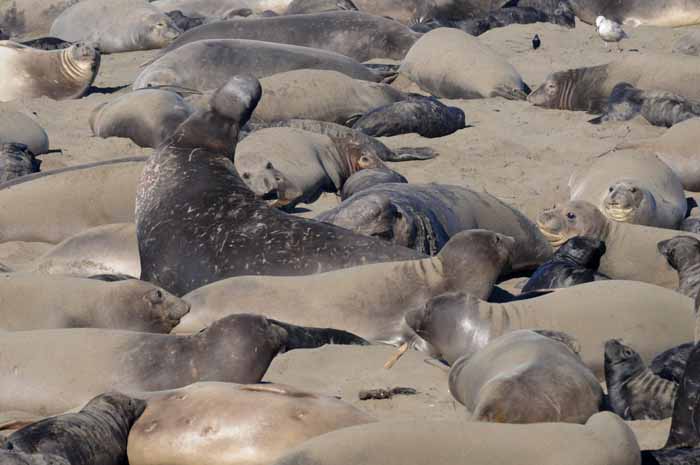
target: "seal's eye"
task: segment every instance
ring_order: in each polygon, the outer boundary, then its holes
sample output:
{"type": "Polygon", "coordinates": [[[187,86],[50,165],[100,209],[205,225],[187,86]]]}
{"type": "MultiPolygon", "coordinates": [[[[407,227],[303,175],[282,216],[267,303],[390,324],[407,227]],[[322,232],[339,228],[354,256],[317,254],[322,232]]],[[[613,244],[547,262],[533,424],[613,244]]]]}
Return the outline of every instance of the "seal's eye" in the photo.
{"type": "Polygon", "coordinates": [[[632,193],[636,193],[637,192],[637,188],[635,187],[633,187],[630,189],[632,193]]]}
{"type": "Polygon", "coordinates": [[[613,192],[613,187],[609,187],[608,191],[611,192],[613,192]]]}
{"type": "Polygon", "coordinates": [[[633,354],[631,350],[627,348],[626,348],[622,350],[622,355],[624,358],[628,358],[632,357],[633,354]]]}
{"type": "Polygon", "coordinates": [[[267,169],[273,169],[273,164],[269,161],[268,161],[265,167],[267,169]]]}
{"type": "Polygon", "coordinates": [[[572,220],[576,218],[576,215],[572,212],[568,212],[566,215],[568,219],[572,220]]]}
{"type": "Polygon", "coordinates": [[[148,294],[148,298],[151,303],[155,305],[156,304],[162,303],[164,298],[162,291],[158,289],[152,291],[148,294]]]}
{"type": "Polygon", "coordinates": [[[243,180],[244,179],[248,179],[250,178],[250,174],[246,172],[245,171],[242,175],[243,180]]]}
{"type": "Polygon", "coordinates": [[[282,178],[278,176],[275,176],[274,178],[277,183],[282,182],[282,178]]]}

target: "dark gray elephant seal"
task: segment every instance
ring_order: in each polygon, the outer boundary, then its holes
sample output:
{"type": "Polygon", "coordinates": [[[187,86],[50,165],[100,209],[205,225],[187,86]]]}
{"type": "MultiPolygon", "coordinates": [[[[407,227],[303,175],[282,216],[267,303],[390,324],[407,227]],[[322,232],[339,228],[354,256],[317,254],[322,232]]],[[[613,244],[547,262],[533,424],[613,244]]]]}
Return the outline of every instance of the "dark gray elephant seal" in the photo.
{"type": "Polygon", "coordinates": [[[371,168],[359,171],[350,176],[345,182],[340,192],[340,196],[343,201],[356,193],[376,185],[392,183],[408,183],[407,179],[397,172],[387,168],[371,168]]]}
{"type": "Polygon", "coordinates": [[[577,17],[583,22],[595,25],[596,17],[601,15],[620,23],[635,25],[674,27],[687,26],[698,24],[700,16],[700,4],[694,1],[676,0],[657,0],[652,2],[635,0],[621,0],[613,2],[606,0],[569,0],[577,17]]]}
{"type": "Polygon", "coordinates": [[[91,113],[89,123],[94,135],[104,138],[113,137],[125,137],[130,139],[140,146],[156,148],[194,111],[193,107],[175,92],[157,89],[140,89],[99,105],[91,113]]]}
{"type": "Polygon", "coordinates": [[[678,292],[679,292],[693,299],[700,295],[700,240],[696,237],[682,235],[659,242],[657,246],[659,253],[663,255],[671,266],[678,272],[679,282],[678,292]]]}
{"type": "Polygon", "coordinates": [[[605,376],[608,395],[608,400],[611,410],[626,420],[641,420],[645,419],[658,420],[671,417],[678,387],[676,383],[661,378],[646,367],[639,354],[630,347],[624,344],[619,340],[613,339],[605,342],[605,376]]]}
{"type": "Polygon", "coordinates": [[[381,184],[362,191],[342,202],[339,206],[318,215],[315,219],[343,227],[364,235],[379,237],[395,244],[413,248],[423,253],[433,255],[438,252],[451,236],[462,230],[473,229],[486,229],[513,237],[516,241],[516,248],[513,255],[512,268],[516,271],[535,268],[551,256],[552,250],[534,224],[521,213],[489,194],[476,192],[460,186],[433,184],[381,184]]]}
{"type": "Polygon", "coordinates": [[[695,30],[688,33],[683,36],[676,41],[673,46],[673,52],[687,55],[696,56],[700,55],[700,31],[695,30]]]}
{"type": "Polygon", "coordinates": [[[234,19],[207,24],[185,33],[161,52],[158,57],[182,46],[199,40],[218,39],[244,39],[315,48],[337,53],[362,62],[378,58],[401,60],[420,36],[401,23],[389,19],[355,11],[340,11],[320,14],[311,14],[284,16],[273,18],[234,19]]]}
{"type": "Polygon", "coordinates": [[[528,280],[522,289],[522,293],[559,288],[568,287],[598,280],[604,280],[609,278],[597,272],[601,258],[605,252],[605,243],[597,239],[577,236],[568,240],[554,252],[553,256],[536,270],[528,280]]]}
{"type": "Polygon", "coordinates": [[[145,410],[147,402],[114,392],[100,395],[91,400],[79,412],[65,414],[39,421],[12,433],[2,445],[3,449],[24,454],[40,454],[65,458],[72,465],[121,465],[127,462],[127,439],[132,426],[145,410]]]}
{"type": "Polygon", "coordinates": [[[588,418],[599,411],[603,397],[603,392],[595,376],[582,362],[579,356],[566,344],[528,330],[521,330],[509,333],[491,340],[485,347],[474,354],[468,354],[453,362],[449,374],[449,387],[452,394],[471,414],[472,421],[483,421],[503,423],[535,423],[550,422],[585,423],[588,418]]]}
{"type": "Polygon", "coordinates": [[[133,89],[157,86],[174,86],[202,91],[214,90],[224,85],[234,75],[245,72],[259,78],[297,69],[318,69],[333,70],[357,79],[378,82],[383,78],[355,60],[336,53],[299,46],[235,39],[214,39],[194,42],[183,46],[163,56],[146,66],[134,81],[133,89]]]}
{"type": "Polygon", "coordinates": [[[251,76],[236,76],[213,94],[208,110],[198,110],[179,127],[168,141],[150,157],[139,181],[136,205],[136,225],[143,280],[155,283],[179,296],[211,282],[234,276],[257,274],[268,275],[301,275],[371,263],[419,258],[420,254],[404,247],[387,244],[379,239],[364,237],[331,225],[292,216],[268,207],[256,198],[237,173],[233,163],[235,144],[240,126],[248,120],[261,96],[260,83],[251,76]],[[180,212],[185,204],[188,213],[184,218],[180,212]],[[175,232],[170,226],[173,221],[179,225],[175,232]],[[182,248],[185,243],[198,245],[182,248]],[[212,234],[201,235],[205,229],[212,234]]]}
{"type": "Polygon", "coordinates": [[[207,23],[211,20],[205,17],[197,16],[192,17],[184,15],[180,10],[170,11],[165,13],[173,22],[177,28],[184,32],[207,23]]]}
{"type": "Polygon", "coordinates": [[[29,150],[27,146],[21,143],[2,143],[0,146],[0,183],[4,183],[13,179],[40,171],[41,160],[38,160],[29,150]]]}
{"type": "Polygon", "coordinates": [[[655,374],[667,380],[680,384],[689,358],[695,346],[695,342],[688,342],[667,350],[657,355],[649,365],[650,370],[655,374]]]}
{"type": "Polygon", "coordinates": [[[38,155],[48,152],[49,148],[49,139],[45,130],[32,118],[24,113],[6,110],[3,110],[0,114],[0,143],[18,143],[26,145],[31,153],[38,155]]]}

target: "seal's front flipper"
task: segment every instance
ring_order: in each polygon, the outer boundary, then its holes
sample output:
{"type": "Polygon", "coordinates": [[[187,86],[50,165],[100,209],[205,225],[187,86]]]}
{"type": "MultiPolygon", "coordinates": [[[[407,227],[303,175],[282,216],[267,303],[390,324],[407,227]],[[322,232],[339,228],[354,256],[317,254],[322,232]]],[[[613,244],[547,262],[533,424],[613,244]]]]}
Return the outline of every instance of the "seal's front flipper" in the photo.
{"type": "Polygon", "coordinates": [[[392,149],[392,154],[382,161],[396,162],[418,160],[427,160],[435,158],[438,156],[438,152],[431,148],[427,147],[403,147],[396,149],[392,149]]]}
{"type": "Polygon", "coordinates": [[[674,405],[671,428],[667,442],[664,449],[673,448],[696,447],[700,446],[700,432],[698,428],[700,424],[700,351],[697,344],[690,355],[677,393],[677,397],[674,405]]]}

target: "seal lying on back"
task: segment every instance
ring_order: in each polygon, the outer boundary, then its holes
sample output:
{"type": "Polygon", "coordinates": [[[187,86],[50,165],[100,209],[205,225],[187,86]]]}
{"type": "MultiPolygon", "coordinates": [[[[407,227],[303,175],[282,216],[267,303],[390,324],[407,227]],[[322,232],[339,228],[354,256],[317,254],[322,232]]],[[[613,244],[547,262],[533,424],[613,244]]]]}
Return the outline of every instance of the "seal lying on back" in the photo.
{"type": "Polygon", "coordinates": [[[612,19],[620,23],[631,24],[635,26],[643,25],[650,26],[677,27],[698,24],[700,16],[700,5],[696,2],[681,0],[666,0],[646,1],[624,0],[613,2],[606,0],[569,0],[577,17],[582,21],[589,24],[595,24],[596,17],[602,15],[608,19],[612,19]]]}
{"type": "Polygon", "coordinates": [[[494,339],[478,352],[465,355],[454,362],[449,373],[449,387],[452,394],[471,414],[472,421],[485,421],[503,423],[529,423],[550,422],[585,423],[591,416],[599,411],[603,396],[602,390],[594,374],[585,366],[572,348],[563,343],[532,331],[522,330],[509,333],[494,339]]]}
{"type": "Polygon", "coordinates": [[[658,251],[665,257],[669,264],[678,272],[679,282],[678,291],[683,294],[693,299],[700,295],[700,241],[697,237],[685,236],[680,235],[673,238],[662,241],[657,244],[658,251]]]}
{"type": "Polygon", "coordinates": [[[340,193],[341,200],[345,200],[356,193],[376,185],[392,183],[408,183],[407,179],[397,172],[387,168],[372,168],[359,171],[350,176],[346,181],[343,186],[340,193]]]}
{"type": "Polygon", "coordinates": [[[671,416],[678,386],[676,383],[661,378],[646,367],[639,354],[619,340],[612,339],[605,342],[605,377],[609,403],[611,410],[626,420],[660,420],[671,416]]]}
{"type": "Polygon", "coordinates": [[[0,184],[10,180],[40,171],[41,160],[36,159],[34,154],[29,151],[26,145],[19,143],[4,143],[0,145],[0,184]]]}
{"type": "Polygon", "coordinates": [[[397,345],[407,343],[427,352],[431,349],[403,324],[403,316],[407,310],[423,306],[429,299],[445,292],[456,291],[466,292],[484,299],[488,297],[499,275],[508,264],[515,241],[511,238],[487,231],[477,230],[462,232],[452,238],[438,256],[417,260],[372,264],[320,274],[293,277],[245,276],[219,281],[191,292],[183,297],[194,308],[175,330],[176,333],[195,333],[218,319],[241,310],[257,313],[296,324],[319,327],[333,327],[350,332],[371,341],[397,345]]]}
{"type": "Polygon", "coordinates": [[[0,41],[0,101],[8,101],[20,98],[37,98],[43,96],[56,100],[72,99],[82,97],[88,90],[96,77],[100,63],[100,52],[95,48],[82,42],[65,49],[53,51],[46,51],[30,48],[11,41],[0,41]],[[22,79],[16,79],[17,73],[22,73],[22,79]]]}
{"type": "Polygon", "coordinates": [[[678,277],[676,272],[668,263],[665,257],[657,252],[657,242],[683,235],[700,238],[690,233],[613,221],[604,216],[593,204],[581,201],[572,201],[541,213],[537,220],[538,227],[553,247],[558,247],[571,237],[583,235],[603,241],[606,245],[606,252],[600,260],[599,271],[611,278],[641,281],[672,289],[678,288],[678,277]]]}
{"type": "Polygon", "coordinates": [[[512,263],[513,271],[535,268],[551,256],[552,250],[535,226],[523,214],[487,193],[479,193],[463,187],[437,184],[381,184],[364,190],[349,198],[336,207],[319,215],[316,219],[343,227],[364,235],[380,237],[400,245],[413,248],[423,253],[433,255],[439,251],[451,236],[462,230],[473,229],[486,229],[513,237],[517,241],[512,263]]]}
{"type": "Polygon", "coordinates": [[[0,143],[17,143],[26,145],[29,151],[36,156],[48,152],[49,148],[49,140],[45,130],[32,118],[24,113],[12,111],[4,110],[0,113],[0,143]]]}
{"type": "Polygon", "coordinates": [[[127,438],[134,422],[140,417],[146,407],[146,402],[114,392],[100,395],[91,400],[78,412],[61,415],[36,422],[17,431],[10,435],[2,446],[4,449],[23,454],[40,454],[65,458],[72,465],[121,465],[127,462],[127,438]]]}
{"type": "Polygon", "coordinates": [[[522,293],[540,290],[568,287],[598,280],[604,280],[609,278],[597,272],[601,258],[606,250],[605,243],[599,240],[586,237],[577,236],[568,240],[554,252],[553,256],[536,270],[522,289],[522,293]]]}
{"type": "Polygon", "coordinates": [[[605,65],[573,69],[550,74],[540,86],[527,97],[528,101],[538,106],[554,109],[588,111],[599,114],[604,112],[608,98],[617,84],[623,82],[642,89],[654,89],[684,96],[689,99],[700,100],[700,82],[693,77],[697,75],[697,58],[681,55],[649,55],[629,54],[622,58],[605,65]]]}
{"type": "Polygon", "coordinates": [[[248,120],[261,96],[260,83],[251,76],[237,76],[214,93],[207,110],[198,110],[179,127],[168,141],[149,158],[139,182],[136,206],[136,221],[143,280],[155,283],[179,296],[214,281],[240,275],[302,275],[371,263],[422,258],[418,252],[374,238],[364,237],[335,226],[296,217],[268,207],[256,198],[237,173],[233,163],[235,144],[240,127],[248,120]]]}

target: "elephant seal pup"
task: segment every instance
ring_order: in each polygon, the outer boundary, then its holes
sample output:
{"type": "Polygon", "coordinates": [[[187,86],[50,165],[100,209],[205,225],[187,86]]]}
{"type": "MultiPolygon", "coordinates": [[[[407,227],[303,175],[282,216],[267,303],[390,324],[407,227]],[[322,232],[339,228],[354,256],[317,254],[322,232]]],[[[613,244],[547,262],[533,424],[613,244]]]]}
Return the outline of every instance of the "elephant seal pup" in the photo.
{"type": "Polygon", "coordinates": [[[292,216],[267,206],[256,198],[237,173],[233,163],[235,144],[240,126],[248,120],[261,96],[260,83],[251,76],[236,76],[212,95],[209,109],[195,111],[148,160],[139,182],[136,206],[136,226],[142,270],[141,279],[154,283],[179,296],[212,282],[240,275],[302,275],[372,263],[422,258],[420,254],[404,247],[391,245],[379,239],[364,237],[335,226],[292,216]],[[184,205],[188,214],[183,217],[181,211],[184,205]],[[174,232],[171,224],[179,224],[174,232]],[[192,245],[183,249],[185,243],[192,245]]]}
{"type": "Polygon", "coordinates": [[[157,89],[140,89],[99,105],[92,111],[89,121],[90,127],[94,135],[102,138],[115,137],[122,137],[129,138],[139,146],[156,148],[194,111],[193,107],[175,92],[157,89]]]}
{"type": "Polygon", "coordinates": [[[350,141],[291,128],[268,128],[252,133],[237,145],[235,156],[235,166],[242,179],[255,194],[263,198],[275,195],[282,200],[282,204],[292,208],[299,203],[314,203],[323,192],[337,192],[341,190],[345,182],[352,174],[367,168],[387,168],[382,161],[371,154],[364,154],[361,146],[350,141]],[[282,177],[268,181],[270,168],[276,169],[282,177]],[[280,182],[292,187],[280,188],[280,182]],[[290,193],[297,197],[289,197],[290,193]]]}
{"type": "Polygon", "coordinates": [[[657,355],[649,365],[650,370],[655,374],[667,380],[680,384],[690,355],[695,346],[695,342],[688,342],[667,350],[657,355]]]}
{"type": "Polygon", "coordinates": [[[477,464],[498,463],[502,464],[515,463],[523,465],[553,465],[563,463],[574,465],[640,465],[640,452],[634,432],[617,416],[609,412],[601,412],[592,416],[585,425],[554,423],[545,423],[521,425],[417,419],[385,421],[346,428],[311,439],[291,450],[272,465],[342,465],[351,464],[374,465],[412,465],[434,463],[445,465],[460,465],[465,463],[465,457],[469,457],[469,463],[477,464]]]}
{"type": "Polygon", "coordinates": [[[28,149],[32,154],[37,155],[47,153],[49,149],[49,140],[45,130],[32,118],[24,113],[6,110],[3,110],[0,114],[0,143],[17,143],[26,145],[28,149]]]}
{"type": "Polygon", "coordinates": [[[408,183],[407,179],[399,173],[388,168],[371,168],[359,171],[350,176],[345,182],[340,192],[341,200],[345,200],[356,193],[376,185],[392,183],[408,183]]]}
{"type": "Polygon", "coordinates": [[[413,31],[397,21],[356,11],[339,11],[319,14],[312,14],[281,16],[273,18],[246,18],[215,22],[199,27],[184,34],[162,51],[159,56],[192,42],[200,40],[217,39],[245,39],[315,48],[337,53],[361,62],[378,58],[402,60],[410,48],[421,35],[413,31]]]}
{"type": "Polygon", "coordinates": [[[524,100],[530,90],[512,65],[480,43],[478,39],[459,30],[448,28],[440,28],[423,35],[408,52],[399,70],[424,90],[437,97],[453,99],[470,99],[494,97],[498,96],[513,100],[524,100]]]}
{"type": "Polygon", "coordinates": [[[688,33],[679,38],[673,45],[673,52],[676,53],[694,56],[700,56],[700,32],[696,30],[688,33]]]}
{"type": "Polygon", "coordinates": [[[460,231],[471,229],[486,229],[513,237],[517,241],[512,261],[512,270],[517,271],[536,268],[551,256],[552,249],[534,224],[521,213],[493,196],[458,186],[435,184],[382,184],[366,189],[349,198],[336,207],[317,216],[317,220],[337,225],[367,236],[376,236],[396,244],[412,248],[431,256],[439,251],[451,236],[460,231]]]}
{"type": "Polygon", "coordinates": [[[700,5],[695,2],[690,2],[682,0],[666,0],[649,2],[641,1],[624,1],[610,2],[606,0],[570,0],[571,5],[577,17],[583,22],[594,25],[597,17],[601,15],[617,22],[637,26],[641,25],[650,26],[677,27],[694,25],[700,23],[700,5]]]}
{"type": "Polygon", "coordinates": [[[585,201],[594,204],[610,220],[663,228],[676,229],[685,216],[688,206],[682,182],[668,166],[655,155],[628,150],[613,153],[597,159],[589,166],[573,174],[568,182],[571,201],[585,201]]]}
{"type": "Polygon", "coordinates": [[[234,75],[244,72],[259,78],[297,69],[322,69],[336,71],[357,79],[376,82],[383,78],[360,63],[336,53],[299,46],[238,39],[213,39],[190,43],[171,52],[157,59],[144,68],[134,81],[133,89],[161,86],[173,86],[201,91],[214,90],[224,85],[234,75]]]}
{"type": "Polygon", "coordinates": [[[504,303],[489,303],[467,294],[449,293],[432,299],[421,309],[406,313],[406,323],[450,363],[461,356],[477,352],[490,341],[503,334],[520,329],[544,329],[569,334],[579,342],[582,361],[600,378],[603,373],[603,342],[620,336],[638,349],[645,360],[651,360],[657,353],[693,339],[694,319],[692,300],[673,291],[634,281],[607,280],[588,283],[555,291],[538,297],[504,303]],[[587,322],[581,325],[582,317],[587,322]]]}
{"type": "Polygon", "coordinates": [[[678,291],[694,300],[700,293],[700,240],[695,237],[681,235],[676,237],[659,242],[657,246],[659,253],[663,255],[671,267],[678,271],[679,284],[678,291]]]}
{"type": "Polygon", "coordinates": [[[665,257],[657,251],[657,242],[683,235],[694,237],[700,239],[699,235],[673,230],[613,221],[606,217],[592,204],[582,201],[571,201],[552,209],[543,211],[538,217],[537,224],[541,231],[553,247],[558,247],[573,236],[586,236],[604,241],[606,245],[606,252],[600,260],[599,271],[613,279],[635,280],[654,284],[671,289],[677,289],[679,284],[677,272],[669,265],[665,257]]]}
{"type": "Polygon", "coordinates": [[[143,400],[133,398],[114,392],[100,395],[89,401],[79,412],[65,414],[45,419],[27,426],[11,434],[1,447],[15,452],[58,456],[64,458],[72,465],[121,465],[127,462],[127,440],[131,427],[144,411],[147,403],[143,400]]]}
{"type": "Polygon", "coordinates": [[[57,276],[36,275],[29,273],[14,273],[0,276],[0,292],[3,296],[3,304],[0,310],[0,329],[15,331],[87,327],[92,328],[117,329],[158,333],[169,333],[189,310],[190,304],[151,284],[133,279],[116,282],[102,282],[97,280],[57,276]]]}
{"type": "Polygon", "coordinates": [[[152,5],[143,0],[91,0],[87,2],[79,2],[62,12],[53,22],[50,32],[52,36],[71,42],[84,41],[96,45],[102,53],[113,53],[163,48],[182,33],[168,16],[152,5]]]}
{"type": "Polygon", "coordinates": [[[177,463],[181,465],[197,465],[203,463],[226,463],[230,465],[267,465],[289,449],[311,438],[337,429],[375,421],[372,417],[343,401],[279,384],[244,385],[215,382],[200,382],[179,389],[143,394],[149,401],[146,409],[129,433],[128,454],[130,465],[159,465],[167,463],[177,463]]]}
{"type": "Polygon", "coordinates": [[[452,394],[471,414],[472,421],[485,421],[503,423],[539,423],[546,422],[585,423],[591,416],[599,411],[603,397],[603,392],[595,376],[581,361],[580,357],[566,344],[528,330],[521,330],[509,333],[492,340],[481,350],[474,354],[463,356],[453,363],[449,373],[449,387],[452,394]]]}
{"type": "Polygon", "coordinates": [[[144,166],[144,157],[132,157],[76,166],[28,175],[0,185],[0,242],[15,241],[32,241],[57,243],[73,235],[95,226],[125,222],[133,222],[137,180],[144,166]],[[24,220],[16,221],[20,217],[24,220]]]}
{"type": "Polygon", "coordinates": [[[430,348],[403,324],[403,316],[407,310],[423,306],[429,299],[443,293],[457,290],[487,299],[502,269],[508,264],[514,244],[514,239],[487,231],[477,230],[462,232],[454,237],[436,257],[398,262],[380,263],[306,276],[284,277],[262,276],[245,276],[226,279],[195,290],[182,298],[193,306],[190,316],[182,320],[174,333],[194,333],[226,315],[243,311],[263,314],[272,318],[306,326],[324,327],[328,326],[351,332],[369,341],[397,345],[407,343],[427,352],[430,348]]]}
{"type": "Polygon", "coordinates": [[[33,153],[31,153],[26,145],[19,143],[4,143],[0,145],[0,183],[4,183],[13,179],[40,171],[41,160],[36,159],[33,153]]]}
{"type": "Polygon", "coordinates": [[[419,96],[413,96],[406,100],[374,109],[363,115],[353,123],[352,128],[374,137],[387,137],[409,133],[416,133],[424,137],[433,138],[446,136],[466,127],[464,112],[460,108],[446,106],[436,99],[419,96]]]}
{"type": "Polygon", "coordinates": [[[45,51],[27,47],[11,41],[0,41],[0,101],[9,101],[21,98],[36,98],[45,96],[55,100],[73,99],[82,97],[88,90],[96,77],[100,63],[100,52],[92,46],[82,43],[78,43],[68,48],[54,51],[45,51]],[[22,79],[14,78],[18,72],[22,73],[22,79]]]}
{"type": "Polygon", "coordinates": [[[111,390],[128,393],[178,388],[202,380],[245,383],[256,383],[260,381],[273,357],[286,347],[288,333],[281,327],[258,315],[232,315],[215,322],[205,330],[195,335],[185,336],[87,328],[12,332],[2,332],[0,346],[8,358],[0,362],[1,381],[0,408],[4,410],[18,410],[48,415],[63,412],[76,407],[98,394],[111,390]]]}
{"type": "Polygon", "coordinates": [[[522,289],[522,293],[559,288],[569,287],[598,280],[604,280],[609,278],[597,272],[602,257],[606,250],[605,243],[599,240],[586,237],[577,236],[569,239],[560,247],[556,250],[551,258],[537,269],[528,280],[522,289]]]}
{"type": "Polygon", "coordinates": [[[611,410],[626,420],[658,420],[670,417],[673,411],[678,385],[654,374],[650,369],[646,367],[639,354],[630,347],[624,344],[619,340],[613,339],[605,342],[605,377],[608,395],[608,400],[611,410]]]}
{"type": "Polygon", "coordinates": [[[668,54],[662,55],[648,55],[630,54],[608,64],[567,70],[550,74],[543,83],[528,96],[527,100],[537,106],[553,109],[587,111],[598,114],[603,113],[610,95],[617,84],[623,82],[642,89],[654,89],[684,96],[686,99],[700,100],[700,83],[692,77],[697,73],[697,61],[695,57],[668,54]]]}

